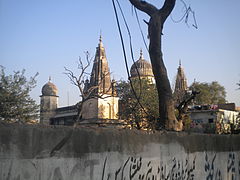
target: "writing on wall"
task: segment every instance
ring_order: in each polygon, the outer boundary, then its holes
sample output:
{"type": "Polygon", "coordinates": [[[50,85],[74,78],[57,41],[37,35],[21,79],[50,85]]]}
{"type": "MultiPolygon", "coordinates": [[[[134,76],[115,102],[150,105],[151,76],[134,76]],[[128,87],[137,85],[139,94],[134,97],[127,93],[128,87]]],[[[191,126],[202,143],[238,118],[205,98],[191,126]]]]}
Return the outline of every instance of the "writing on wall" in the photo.
{"type": "MultiPolygon", "coordinates": [[[[121,163],[113,161],[112,155],[97,159],[80,159],[76,161],[73,157],[73,162],[65,163],[68,161],[63,159],[60,163],[58,162],[51,164],[55,159],[44,160],[42,162],[41,159],[37,160],[27,160],[23,163],[21,162],[22,167],[17,171],[19,164],[16,165],[16,160],[6,161],[6,169],[2,175],[0,175],[3,179],[23,179],[27,180],[33,179],[62,180],[67,179],[72,180],[79,179],[104,180],[200,180],[239,180],[240,176],[240,162],[238,154],[231,151],[223,154],[205,152],[188,155],[184,158],[170,157],[163,159],[157,158],[148,158],[140,156],[131,156],[121,159],[121,163]]],[[[1,166],[4,165],[0,162],[1,166]]]]}
{"type": "Polygon", "coordinates": [[[135,179],[142,180],[178,180],[180,179],[185,180],[190,179],[194,179],[194,174],[196,158],[195,156],[193,160],[190,160],[186,158],[183,162],[182,160],[178,160],[174,157],[168,166],[166,163],[162,162],[161,161],[157,164],[151,160],[143,162],[143,158],[141,157],[129,157],[121,166],[117,167],[115,171],[113,172],[107,172],[106,168],[107,162],[107,157],[106,157],[103,164],[102,175],[102,180],[127,180],[125,179],[131,180],[135,179]]]}

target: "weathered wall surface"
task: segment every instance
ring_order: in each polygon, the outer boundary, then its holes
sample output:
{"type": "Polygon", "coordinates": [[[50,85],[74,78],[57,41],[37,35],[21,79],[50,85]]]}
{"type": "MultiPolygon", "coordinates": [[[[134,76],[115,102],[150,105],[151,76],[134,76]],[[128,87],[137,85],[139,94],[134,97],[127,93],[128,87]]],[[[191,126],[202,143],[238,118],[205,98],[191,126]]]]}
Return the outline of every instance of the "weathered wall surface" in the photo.
{"type": "Polygon", "coordinates": [[[32,126],[26,126],[6,125],[0,124],[0,179],[3,180],[33,180],[119,180],[129,180],[133,179],[142,180],[185,180],[189,179],[204,180],[240,180],[240,136],[236,135],[226,136],[177,133],[163,132],[148,134],[144,132],[103,128],[87,128],[32,126]]]}

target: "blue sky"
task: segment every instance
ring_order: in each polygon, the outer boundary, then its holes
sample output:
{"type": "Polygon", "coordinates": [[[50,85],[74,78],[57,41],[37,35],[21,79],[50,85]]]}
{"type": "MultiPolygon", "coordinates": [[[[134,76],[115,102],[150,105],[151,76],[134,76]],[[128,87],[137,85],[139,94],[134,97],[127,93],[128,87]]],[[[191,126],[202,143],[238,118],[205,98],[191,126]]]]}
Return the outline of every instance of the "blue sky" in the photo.
{"type": "MultiPolygon", "coordinates": [[[[59,93],[59,105],[64,106],[74,104],[80,99],[78,89],[71,84],[66,75],[63,74],[65,66],[73,70],[77,73],[76,66],[79,55],[84,59],[84,51],[88,51],[94,56],[99,37],[100,31],[102,32],[103,40],[112,75],[116,80],[128,78],[124,64],[122,51],[111,0],[94,0],[90,1],[70,0],[0,0],[0,65],[5,66],[7,74],[17,70],[26,69],[26,76],[30,77],[39,72],[37,79],[37,87],[31,92],[31,96],[39,103],[39,97],[43,85],[48,82],[48,77],[52,76],[52,82],[58,87],[59,93]]],[[[195,12],[198,25],[198,29],[194,29],[191,25],[193,20],[190,16],[189,27],[182,23],[174,23],[170,18],[166,21],[163,33],[163,51],[165,63],[168,70],[169,79],[172,84],[177,71],[179,59],[181,59],[189,85],[195,80],[202,82],[208,82],[217,81],[226,88],[228,102],[234,102],[240,107],[240,90],[236,90],[237,86],[236,83],[240,81],[240,23],[239,19],[240,15],[240,0],[186,0],[195,12]]],[[[128,0],[120,0],[121,4],[129,24],[133,41],[134,54],[136,61],[139,57],[140,48],[143,49],[145,59],[149,59],[140,34],[136,19],[132,13],[132,9],[128,0]]],[[[176,6],[172,14],[173,19],[179,19],[183,13],[182,8],[182,4],[177,0],[176,6]]],[[[148,20],[148,17],[139,11],[139,16],[145,36],[147,35],[147,28],[142,19],[148,20]]],[[[159,7],[163,4],[161,0],[149,0],[154,4],[159,7]]],[[[128,37],[124,28],[122,26],[127,47],[128,45],[128,37]]],[[[132,63],[130,56],[128,56],[130,67],[132,63]]]]}

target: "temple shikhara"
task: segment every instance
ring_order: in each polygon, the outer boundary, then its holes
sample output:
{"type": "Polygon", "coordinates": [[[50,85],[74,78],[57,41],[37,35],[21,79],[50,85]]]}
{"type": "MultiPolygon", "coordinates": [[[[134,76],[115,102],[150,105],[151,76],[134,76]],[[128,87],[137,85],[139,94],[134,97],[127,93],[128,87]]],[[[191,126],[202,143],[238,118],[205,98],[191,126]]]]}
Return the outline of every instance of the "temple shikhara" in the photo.
{"type": "Polygon", "coordinates": [[[174,93],[175,102],[177,105],[182,102],[186,94],[188,89],[186,76],[185,75],[184,70],[181,64],[181,61],[179,61],[179,66],[177,72],[174,91],[173,95],[174,93]]]}

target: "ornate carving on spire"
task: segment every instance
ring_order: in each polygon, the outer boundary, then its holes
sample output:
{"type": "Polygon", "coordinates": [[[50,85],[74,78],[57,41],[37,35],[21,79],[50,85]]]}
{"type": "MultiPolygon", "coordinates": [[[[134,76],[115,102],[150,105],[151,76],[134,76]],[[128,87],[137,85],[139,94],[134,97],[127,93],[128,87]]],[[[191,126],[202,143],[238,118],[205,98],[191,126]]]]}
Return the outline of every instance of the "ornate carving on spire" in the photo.
{"type": "Polygon", "coordinates": [[[183,67],[181,65],[181,60],[179,60],[179,65],[177,74],[176,79],[174,92],[174,96],[177,103],[180,103],[182,100],[188,88],[187,85],[187,81],[186,76],[185,76],[183,67]]]}
{"type": "Polygon", "coordinates": [[[103,94],[111,94],[112,92],[112,88],[110,76],[110,73],[106,56],[105,52],[105,48],[103,46],[102,40],[102,36],[100,35],[98,47],[96,48],[96,52],[93,66],[90,80],[90,84],[89,87],[98,86],[98,87],[94,93],[103,94]]]}
{"type": "Polygon", "coordinates": [[[187,81],[185,76],[183,67],[181,65],[181,61],[180,59],[179,64],[177,75],[175,86],[175,91],[183,91],[187,90],[187,81]]]}

